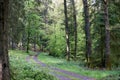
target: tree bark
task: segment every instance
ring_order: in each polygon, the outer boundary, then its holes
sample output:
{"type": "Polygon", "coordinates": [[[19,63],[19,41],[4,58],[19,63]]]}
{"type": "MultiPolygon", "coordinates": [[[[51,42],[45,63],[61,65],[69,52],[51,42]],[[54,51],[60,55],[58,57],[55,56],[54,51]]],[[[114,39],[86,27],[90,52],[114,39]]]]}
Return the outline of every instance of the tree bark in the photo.
{"type": "Polygon", "coordinates": [[[30,37],[30,30],[28,25],[28,27],[27,36],[28,34],[27,39],[27,48],[26,52],[29,53],[29,49],[30,37]]]}
{"type": "Polygon", "coordinates": [[[67,9],[67,4],[66,0],[64,0],[64,8],[65,20],[65,26],[66,38],[66,44],[67,46],[66,47],[67,51],[66,49],[67,56],[67,60],[70,61],[70,48],[69,35],[69,31],[68,22],[67,9]]]}
{"type": "Polygon", "coordinates": [[[101,26],[101,34],[100,32],[101,37],[100,40],[101,38],[100,44],[101,44],[100,48],[101,52],[101,68],[105,68],[105,59],[104,48],[105,50],[104,44],[105,44],[104,40],[105,40],[103,31],[104,31],[103,27],[105,27],[101,25],[100,28],[101,26]]]}
{"type": "Polygon", "coordinates": [[[105,65],[106,69],[110,70],[111,68],[110,55],[110,30],[109,23],[109,19],[108,15],[109,17],[108,12],[108,0],[103,0],[104,2],[104,9],[105,17],[104,15],[105,19],[105,65]]]}
{"type": "Polygon", "coordinates": [[[77,22],[76,13],[75,2],[76,1],[72,0],[73,12],[74,25],[74,36],[75,42],[74,46],[75,44],[74,51],[74,60],[76,60],[77,48],[77,22]]]}
{"type": "Polygon", "coordinates": [[[8,28],[7,23],[8,17],[7,19],[8,15],[8,1],[10,0],[0,0],[0,80],[10,80],[10,75],[9,64],[8,49],[8,28]]]}
{"type": "Polygon", "coordinates": [[[85,26],[85,30],[86,44],[86,54],[87,62],[87,66],[90,67],[90,57],[92,52],[91,45],[92,44],[90,32],[90,25],[89,16],[89,12],[88,1],[87,0],[83,0],[84,14],[85,26]]]}

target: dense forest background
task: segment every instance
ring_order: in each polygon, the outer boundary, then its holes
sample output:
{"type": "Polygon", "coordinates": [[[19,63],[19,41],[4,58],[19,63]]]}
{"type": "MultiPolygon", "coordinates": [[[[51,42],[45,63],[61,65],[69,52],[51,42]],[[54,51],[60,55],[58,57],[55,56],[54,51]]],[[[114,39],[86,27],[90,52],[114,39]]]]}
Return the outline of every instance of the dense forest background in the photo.
{"type": "Polygon", "coordinates": [[[0,3],[0,79],[5,80],[11,80],[9,79],[17,80],[21,79],[26,80],[39,80],[43,79],[58,80],[53,78],[57,75],[62,76],[58,78],[64,78],[62,80],[69,77],[69,80],[75,80],[79,79],[86,80],[87,77],[90,80],[94,80],[99,79],[104,80],[102,79],[110,74],[113,76],[112,71],[114,74],[118,74],[116,80],[120,79],[119,71],[120,69],[120,13],[119,9],[120,1],[118,0],[8,0],[1,0],[0,3]],[[47,74],[47,71],[51,73],[54,77],[47,74]],[[70,74],[74,74],[74,76],[72,78],[70,74]],[[54,65],[49,61],[55,62],[54,65]],[[32,58],[35,62],[30,61],[32,58]],[[52,73],[52,71],[56,71],[56,73],[52,73]],[[36,61],[38,65],[35,66],[36,61]],[[99,73],[97,76],[94,74],[99,73]],[[68,69],[65,69],[67,65],[68,69]],[[67,77],[64,75],[70,75],[67,77]],[[97,71],[98,72],[94,72],[94,70],[97,71]],[[31,62],[31,64],[28,63],[31,62]],[[43,70],[43,72],[40,71],[43,70]],[[10,77],[11,74],[11,79],[10,77]]]}
{"type": "MultiPolygon", "coordinates": [[[[106,37],[105,29],[106,31],[105,24],[106,21],[105,16],[105,2],[101,0],[93,0],[87,1],[88,12],[87,14],[88,19],[88,23],[87,23],[83,20],[86,15],[84,15],[83,4],[82,0],[75,0],[74,4],[72,0],[66,2],[67,12],[67,23],[68,27],[65,27],[66,23],[65,24],[64,10],[64,6],[63,1],[51,0],[20,0],[22,1],[16,0],[11,0],[9,6],[10,11],[9,18],[9,28],[10,26],[9,35],[9,48],[11,49],[15,49],[17,48],[21,50],[26,50],[29,54],[29,50],[39,51],[43,51],[47,52],[52,56],[65,58],[65,56],[69,55],[70,60],[78,60],[87,63],[86,58],[88,54],[91,59],[90,62],[90,67],[105,67],[105,61],[108,55],[106,55],[106,49],[105,44],[106,46],[106,40],[105,35],[106,37]],[[87,30],[85,27],[86,23],[87,25],[88,24],[88,35],[84,34],[87,30]],[[86,37],[87,36],[91,39],[88,41],[88,45],[86,45],[86,37]],[[91,50],[90,54],[85,52],[89,49],[85,47],[88,46],[91,50]],[[66,42],[66,36],[64,35],[68,35],[70,41],[66,42]],[[68,47],[69,49],[69,53],[67,54],[66,48],[68,47]],[[76,18],[73,17],[76,16],[76,18]],[[67,29],[67,34],[66,32],[67,29]]],[[[120,27],[119,29],[120,23],[120,19],[119,4],[119,0],[114,0],[116,1],[108,1],[108,15],[109,27],[106,29],[110,31],[110,63],[112,67],[117,67],[120,65],[119,63],[120,59],[119,61],[120,53],[119,55],[120,49],[120,41],[119,43],[120,37],[120,27]]]]}

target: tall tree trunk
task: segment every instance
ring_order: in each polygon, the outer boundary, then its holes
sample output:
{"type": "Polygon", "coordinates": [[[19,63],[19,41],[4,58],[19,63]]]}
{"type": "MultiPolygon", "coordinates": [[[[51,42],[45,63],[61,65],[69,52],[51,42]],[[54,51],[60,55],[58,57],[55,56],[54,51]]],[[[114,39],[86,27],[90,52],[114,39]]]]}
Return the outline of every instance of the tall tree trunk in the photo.
{"type": "Polygon", "coordinates": [[[7,20],[8,15],[7,17],[8,13],[8,1],[10,0],[0,0],[0,80],[10,80],[9,64],[9,60],[8,57],[9,59],[8,54],[8,29],[7,22],[8,18],[7,20]]]}
{"type": "Polygon", "coordinates": [[[67,9],[67,4],[66,0],[64,0],[64,8],[65,20],[65,26],[66,38],[66,42],[67,48],[66,46],[67,52],[67,60],[70,61],[70,48],[69,35],[69,31],[68,22],[67,9]]]}
{"type": "Polygon", "coordinates": [[[101,44],[100,48],[101,52],[101,67],[104,68],[105,68],[105,61],[104,48],[105,48],[104,45],[105,44],[104,39],[104,32],[103,34],[104,29],[102,28],[105,27],[101,25],[100,28],[101,26],[101,36],[100,40],[101,38],[100,44],[101,44]]]}
{"type": "Polygon", "coordinates": [[[25,39],[25,35],[26,35],[24,31],[22,34],[22,50],[25,50],[25,43],[26,43],[25,39]]]}
{"type": "Polygon", "coordinates": [[[28,34],[27,39],[27,48],[26,52],[29,53],[29,49],[30,37],[30,33],[29,29],[30,31],[29,27],[27,33],[28,34]]]}
{"type": "Polygon", "coordinates": [[[83,0],[84,12],[85,17],[84,15],[85,23],[85,29],[86,43],[86,54],[87,62],[87,66],[90,67],[90,57],[92,52],[91,45],[92,44],[91,40],[90,29],[90,25],[89,16],[89,12],[88,1],[87,0],[83,0]]]}
{"type": "Polygon", "coordinates": [[[106,69],[110,70],[111,68],[110,55],[110,30],[109,23],[108,10],[108,0],[103,0],[104,2],[104,9],[105,17],[104,15],[105,19],[105,65],[106,69]]]}
{"type": "Polygon", "coordinates": [[[76,60],[77,48],[77,22],[76,13],[75,2],[76,1],[72,0],[73,12],[73,16],[74,22],[73,20],[74,24],[74,35],[75,43],[74,46],[75,44],[74,51],[74,60],[76,60]]]}

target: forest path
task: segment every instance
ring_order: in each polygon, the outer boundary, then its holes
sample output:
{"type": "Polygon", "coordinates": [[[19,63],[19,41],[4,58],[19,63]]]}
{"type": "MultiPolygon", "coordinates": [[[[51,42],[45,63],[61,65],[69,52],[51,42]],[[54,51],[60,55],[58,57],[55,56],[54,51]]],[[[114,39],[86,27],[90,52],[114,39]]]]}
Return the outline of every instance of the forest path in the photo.
{"type": "Polygon", "coordinates": [[[44,63],[37,59],[39,58],[36,56],[27,56],[26,59],[29,63],[30,59],[33,59],[35,62],[43,67],[45,67],[50,70],[50,74],[56,77],[60,80],[97,80],[92,78],[91,78],[84,76],[82,76],[73,72],[68,71],[66,70],[60,69],[55,67],[49,66],[48,65],[44,63]]]}

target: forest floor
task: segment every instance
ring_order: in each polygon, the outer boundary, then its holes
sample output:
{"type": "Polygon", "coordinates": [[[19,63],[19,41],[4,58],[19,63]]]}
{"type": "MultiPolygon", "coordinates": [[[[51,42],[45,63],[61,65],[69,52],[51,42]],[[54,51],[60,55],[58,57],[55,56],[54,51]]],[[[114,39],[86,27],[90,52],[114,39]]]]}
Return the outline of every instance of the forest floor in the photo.
{"type": "Polygon", "coordinates": [[[79,61],[71,61],[69,62],[62,58],[56,58],[48,55],[48,53],[45,53],[41,52],[38,56],[34,56],[37,53],[30,51],[30,53],[29,54],[24,51],[16,50],[9,50],[10,66],[10,68],[12,72],[12,80],[43,80],[41,79],[50,80],[58,80],[55,78],[58,78],[60,80],[118,80],[118,78],[116,79],[111,79],[111,76],[110,79],[102,79],[109,76],[114,75],[120,74],[120,71],[116,70],[106,71],[108,70],[103,70],[89,69],[84,66],[84,63],[83,63],[79,61]],[[29,56],[30,55],[31,55],[33,56],[29,56]]]}
{"type": "Polygon", "coordinates": [[[49,69],[51,75],[55,76],[56,77],[60,80],[96,80],[96,79],[84,76],[77,74],[76,73],[65,70],[51,66],[48,66],[48,65],[44,63],[37,59],[39,58],[36,56],[28,56],[26,59],[29,63],[30,59],[33,59],[35,62],[43,67],[47,67],[45,68],[49,69]]]}

